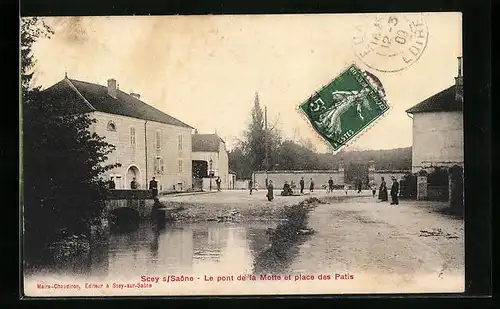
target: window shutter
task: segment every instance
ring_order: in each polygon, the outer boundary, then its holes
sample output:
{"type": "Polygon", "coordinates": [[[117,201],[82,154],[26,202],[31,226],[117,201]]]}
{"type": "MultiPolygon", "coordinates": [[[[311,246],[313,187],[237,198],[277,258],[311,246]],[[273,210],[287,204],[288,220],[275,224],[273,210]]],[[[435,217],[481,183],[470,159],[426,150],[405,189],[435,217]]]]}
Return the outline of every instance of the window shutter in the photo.
{"type": "Polygon", "coordinates": [[[158,170],[158,160],[156,160],[158,159],[154,160],[154,170],[156,174],[158,170]]]}
{"type": "Polygon", "coordinates": [[[163,159],[162,158],[160,160],[161,172],[163,175],[164,170],[163,159]]]}

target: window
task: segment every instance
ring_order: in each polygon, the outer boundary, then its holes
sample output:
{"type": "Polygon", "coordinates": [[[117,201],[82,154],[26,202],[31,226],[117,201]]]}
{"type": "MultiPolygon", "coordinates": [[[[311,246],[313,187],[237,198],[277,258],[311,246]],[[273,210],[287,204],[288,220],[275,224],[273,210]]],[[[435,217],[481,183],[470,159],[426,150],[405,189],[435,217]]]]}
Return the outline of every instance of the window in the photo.
{"type": "Polygon", "coordinates": [[[131,147],[135,147],[136,143],[136,134],[135,134],[136,132],[134,127],[131,127],[130,130],[130,145],[131,147]]]}
{"type": "Polygon", "coordinates": [[[156,139],[155,139],[156,141],[156,149],[159,150],[161,149],[161,131],[159,130],[156,131],[156,137],[155,135],[156,139]]]}
{"type": "Polygon", "coordinates": [[[116,126],[114,122],[113,121],[109,121],[107,127],[108,131],[116,131],[116,126]]]}
{"type": "Polygon", "coordinates": [[[164,170],[164,166],[162,157],[158,156],[155,158],[154,165],[154,170],[156,174],[163,174],[164,170]]]}
{"type": "Polygon", "coordinates": [[[182,160],[178,160],[178,173],[182,173],[183,171],[183,162],[182,160]]]}
{"type": "Polygon", "coordinates": [[[178,150],[182,150],[183,148],[183,139],[182,137],[184,136],[180,135],[178,137],[178,150]]]}

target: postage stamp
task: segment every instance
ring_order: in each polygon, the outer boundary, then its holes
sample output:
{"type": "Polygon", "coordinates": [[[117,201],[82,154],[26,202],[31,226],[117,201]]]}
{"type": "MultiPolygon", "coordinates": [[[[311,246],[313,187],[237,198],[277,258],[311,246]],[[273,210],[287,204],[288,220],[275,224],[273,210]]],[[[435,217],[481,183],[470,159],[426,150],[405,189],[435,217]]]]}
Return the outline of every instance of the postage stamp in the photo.
{"type": "Polygon", "coordinates": [[[334,151],[338,151],[344,145],[355,137],[389,109],[389,107],[384,98],[385,92],[381,84],[374,75],[362,71],[353,63],[343,72],[330,83],[314,94],[305,102],[299,106],[299,110],[305,115],[319,135],[329,144],[334,151]]]}
{"type": "Polygon", "coordinates": [[[428,28],[423,18],[423,14],[393,14],[385,15],[377,15],[376,18],[360,24],[356,26],[356,32],[352,40],[352,47],[359,60],[372,69],[382,72],[397,72],[403,70],[418,61],[425,50],[428,39],[428,28]]]}

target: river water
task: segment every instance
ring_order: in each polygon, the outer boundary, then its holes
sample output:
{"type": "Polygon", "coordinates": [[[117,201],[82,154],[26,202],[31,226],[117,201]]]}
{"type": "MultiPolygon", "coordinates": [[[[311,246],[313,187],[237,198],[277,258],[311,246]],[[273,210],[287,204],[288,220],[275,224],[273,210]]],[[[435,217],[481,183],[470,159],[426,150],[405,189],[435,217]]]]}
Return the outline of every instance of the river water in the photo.
{"type": "Polygon", "coordinates": [[[240,223],[236,224],[224,223],[168,224],[162,227],[150,222],[143,222],[133,231],[111,232],[107,241],[92,241],[89,254],[70,259],[59,260],[54,264],[39,266],[26,272],[29,277],[48,276],[65,276],[84,279],[101,280],[111,279],[137,280],[142,276],[188,275],[211,274],[249,274],[264,267],[270,268],[262,254],[271,246],[267,229],[276,227],[277,222],[264,222],[240,223]]]}

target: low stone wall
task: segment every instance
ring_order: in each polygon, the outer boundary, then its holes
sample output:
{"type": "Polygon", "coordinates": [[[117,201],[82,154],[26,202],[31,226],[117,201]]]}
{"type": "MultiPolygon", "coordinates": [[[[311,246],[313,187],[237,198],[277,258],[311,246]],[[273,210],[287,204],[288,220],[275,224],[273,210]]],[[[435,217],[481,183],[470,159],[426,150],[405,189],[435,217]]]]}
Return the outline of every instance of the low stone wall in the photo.
{"type": "Polygon", "coordinates": [[[130,199],[134,200],[141,199],[152,199],[152,192],[149,190],[131,190],[115,189],[111,189],[113,190],[108,190],[107,199],[110,200],[130,199]]]}
{"type": "Polygon", "coordinates": [[[265,171],[259,171],[254,173],[253,176],[254,181],[257,182],[260,188],[265,187],[266,181],[266,174],[268,179],[273,181],[275,188],[282,188],[285,182],[291,183],[292,180],[298,188],[301,177],[303,177],[305,182],[305,188],[309,188],[311,177],[315,184],[315,188],[320,188],[324,185],[328,185],[328,180],[332,177],[335,185],[343,186],[344,182],[344,172],[336,170],[325,170],[323,171],[270,171],[266,173],[265,171]]]}
{"type": "Polygon", "coordinates": [[[235,189],[240,190],[248,190],[249,188],[249,180],[236,180],[235,185],[235,189]]]}

